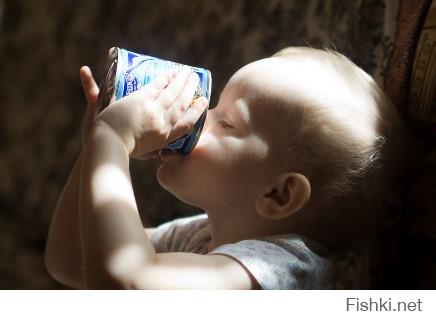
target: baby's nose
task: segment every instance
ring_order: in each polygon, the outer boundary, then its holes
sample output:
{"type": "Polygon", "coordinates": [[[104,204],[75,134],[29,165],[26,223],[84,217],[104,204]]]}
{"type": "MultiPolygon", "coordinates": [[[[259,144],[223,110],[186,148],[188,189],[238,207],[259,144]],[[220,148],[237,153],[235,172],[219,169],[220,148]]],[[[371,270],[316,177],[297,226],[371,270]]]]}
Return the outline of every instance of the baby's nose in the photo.
{"type": "Polygon", "coordinates": [[[212,123],[210,112],[208,112],[203,128],[198,140],[196,148],[200,147],[200,149],[203,144],[204,146],[205,141],[207,141],[210,134],[209,132],[208,132],[211,127],[212,123]]]}
{"type": "Polygon", "coordinates": [[[202,132],[204,133],[205,132],[209,129],[212,122],[213,112],[209,111],[208,112],[208,113],[206,117],[204,125],[203,130],[202,132]]]}

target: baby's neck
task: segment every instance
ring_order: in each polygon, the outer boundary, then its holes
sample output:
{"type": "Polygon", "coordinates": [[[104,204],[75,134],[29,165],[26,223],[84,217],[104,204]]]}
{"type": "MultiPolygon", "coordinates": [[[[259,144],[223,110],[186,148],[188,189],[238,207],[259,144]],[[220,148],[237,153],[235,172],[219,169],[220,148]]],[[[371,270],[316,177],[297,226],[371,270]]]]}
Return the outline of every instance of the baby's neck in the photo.
{"type": "Polygon", "coordinates": [[[251,238],[251,235],[248,235],[241,226],[233,221],[229,222],[221,221],[215,218],[208,213],[209,227],[210,232],[211,240],[208,247],[209,252],[222,245],[241,241],[245,239],[251,238]]]}
{"type": "MultiPolygon", "coordinates": [[[[340,254],[349,250],[353,240],[353,236],[345,234],[343,228],[335,224],[331,225],[327,225],[320,223],[319,212],[311,211],[307,208],[303,211],[287,219],[275,220],[268,220],[261,217],[254,211],[245,211],[241,209],[234,209],[227,208],[216,211],[206,210],[208,216],[211,240],[208,246],[209,252],[222,245],[226,244],[235,243],[243,240],[256,239],[269,236],[284,234],[297,234],[306,236],[316,240],[325,247],[328,252],[340,254]]],[[[325,212],[320,213],[325,215],[325,212]]]]}
{"type": "Polygon", "coordinates": [[[219,212],[207,211],[208,216],[211,240],[208,247],[209,252],[222,245],[231,243],[235,243],[243,240],[254,239],[280,234],[289,233],[288,229],[283,227],[284,226],[283,222],[262,219],[255,211],[251,212],[236,211],[229,214],[223,215],[219,212]]]}

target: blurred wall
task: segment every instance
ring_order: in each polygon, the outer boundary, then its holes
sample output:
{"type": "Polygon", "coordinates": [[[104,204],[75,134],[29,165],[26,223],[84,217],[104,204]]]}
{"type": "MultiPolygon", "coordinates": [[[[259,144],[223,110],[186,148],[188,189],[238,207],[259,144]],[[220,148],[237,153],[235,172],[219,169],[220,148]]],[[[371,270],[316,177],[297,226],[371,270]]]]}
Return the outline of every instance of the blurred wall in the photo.
{"type": "MultiPolygon", "coordinates": [[[[308,1],[270,0],[226,0],[216,1],[186,0],[135,1],[107,0],[0,0],[0,282],[0,289],[30,289],[63,288],[47,276],[43,263],[43,253],[50,219],[57,199],[80,149],[80,130],[85,107],[78,74],[81,65],[90,65],[98,80],[102,75],[108,48],[118,46],[166,59],[211,69],[213,80],[212,107],[230,75],[244,64],[269,55],[288,45],[308,45],[316,47],[333,47],[345,54],[380,81],[392,48],[393,26],[385,21],[395,20],[396,0],[312,0],[308,1]]],[[[132,168],[134,187],[144,224],[151,226],[173,218],[196,213],[199,209],[182,204],[160,188],[155,180],[156,163],[133,161],[132,168]],[[143,189],[150,190],[147,199],[140,196],[143,189]]]]}

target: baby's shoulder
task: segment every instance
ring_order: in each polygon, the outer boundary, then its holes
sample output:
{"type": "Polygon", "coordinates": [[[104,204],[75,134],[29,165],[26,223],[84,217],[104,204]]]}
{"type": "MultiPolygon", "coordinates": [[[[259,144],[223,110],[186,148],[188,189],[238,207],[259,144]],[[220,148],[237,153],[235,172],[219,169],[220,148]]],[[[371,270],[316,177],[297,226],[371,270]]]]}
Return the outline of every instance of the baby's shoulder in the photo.
{"type": "Polygon", "coordinates": [[[312,239],[296,234],[283,234],[254,239],[244,240],[236,243],[228,244],[219,247],[208,254],[222,254],[230,256],[241,263],[253,276],[258,282],[262,289],[289,289],[330,288],[334,287],[333,282],[334,267],[329,259],[316,253],[309,247],[308,242],[315,243],[312,239]]]}
{"type": "Polygon", "coordinates": [[[245,240],[236,243],[234,250],[238,250],[250,252],[254,255],[262,255],[266,257],[268,261],[272,261],[283,260],[288,262],[292,260],[301,263],[310,265],[314,264],[318,265],[323,264],[329,264],[329,257],[327,249],[320,243],[314,239],[298,234],[279,234],[260,238],[245,240]]]}
{"type": "Polygon", "coordinates": [[[157,227],[153,234],[151,241],[157,252],[173,252],[177,251],[194,252],[200,253],[205,251],[207,247],[207,243],[210,239],[208,229],[208,221],[207,214],[203,213],[192,216],[179,218],[165,223],[157,227]]]}

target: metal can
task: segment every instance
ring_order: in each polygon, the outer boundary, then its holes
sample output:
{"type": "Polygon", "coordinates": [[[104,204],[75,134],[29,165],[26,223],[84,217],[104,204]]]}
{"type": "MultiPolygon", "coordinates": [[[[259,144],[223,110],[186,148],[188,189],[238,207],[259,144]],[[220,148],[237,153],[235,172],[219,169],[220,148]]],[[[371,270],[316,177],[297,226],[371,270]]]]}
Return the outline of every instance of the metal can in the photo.
{"type": "MultiPolygon", "coordinates": [[[[150,56],[136,53],[118,47],[114,47],[109,50],[107,63],[104,77],[100,85],[100,92],[97,100],[96,109],[96,114],[100,112],[112,102],[120,99],[139,89],[150,82],[159,75],[170,69],[178,68],[184,65],[150,56]]],[[[197,143],[205,122],[207,109],[200,117],[191,131],[178,139],[168,144],[166,148],[185,155],[190,153],[194,148],[197,143]]],[[[209,70],[202,68],[189,66],[193,72],[197,73],[200,80],[194,98],[195,99],[201,96],[206,97],[210,102],[211,88],[211,74],[209,70]]]]}

